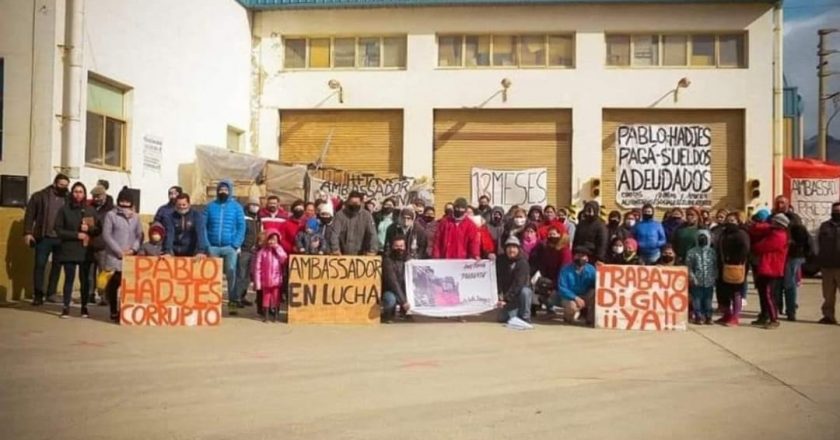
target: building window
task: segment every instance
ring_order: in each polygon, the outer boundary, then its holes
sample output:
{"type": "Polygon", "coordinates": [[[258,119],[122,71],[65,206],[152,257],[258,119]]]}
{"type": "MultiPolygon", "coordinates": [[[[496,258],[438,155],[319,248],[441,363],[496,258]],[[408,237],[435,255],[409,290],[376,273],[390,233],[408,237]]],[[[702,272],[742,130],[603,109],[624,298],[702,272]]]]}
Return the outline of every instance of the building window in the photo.
{"type": "Polygon", "coordinates": [[[606,36],[607,65],[622,67],[698,67],[739,68],[746,67],[745,46],[745,34],[666,34],[662,35],[650,34],[611,34],[606,36]]]}
{"type": "Polygon", "coordinates": [[[525,34],[527,35],[438,35],[438,67],[449,68],[516,67],[522,68],[574,67],[574,39],[572,35],[525,34]]]}
{"type": "Polygon", "coordinates": [[[112,84],[98,78],[89,77],[87,92],[86,137],[85,162],[90,165],[119,169],[125,169],[127,128],[126,115],[126,97],[127,89],[112,84]]]}
{"type": "Polygon", "coordinates": [[[307,38],[284,38],[284,68],[288,70],[311,69],[379,69],[404,69],[406,65],[406,38],[401,35],[391,37],[329,37],[307,38]]]}
{"type": "Polygon", "coordinates": [[[227,128],[227,149],[231,151],[238,152],[243,152],[245,148],[245,141],[244,130],[228,125],[227,128]]]}
{"type": "Polygon", "coordinates": [[[0,57],[0,161],[4,160],[3,159],[3,151],[4,143],[3,145],[4,131],[3,126],[4,114],[4,59],[0,57]]]}

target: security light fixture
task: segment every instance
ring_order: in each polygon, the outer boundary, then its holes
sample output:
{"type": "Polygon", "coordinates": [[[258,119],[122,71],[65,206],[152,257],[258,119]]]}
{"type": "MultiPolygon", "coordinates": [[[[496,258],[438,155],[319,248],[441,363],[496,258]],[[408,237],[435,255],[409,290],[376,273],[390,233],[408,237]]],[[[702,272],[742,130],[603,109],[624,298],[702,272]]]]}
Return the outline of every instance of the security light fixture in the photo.
{"type": "Polygon", "coordinates": [[[337,90],[339,103],[342,104],[344,103],[343,94],[343,87],[339,81],[334,79],[332,79],[328,81],[328,87],[333,90],[337,90]]]}
{"type": "Polygon", "coordinates": [[[504,78],[501,80],[501,84],[503,88],[502,92],[502,96],[503,102],[507,102],[507,98],[508,90],[511,86],[512,85],[512,81],[508,78],[504,78]]]}

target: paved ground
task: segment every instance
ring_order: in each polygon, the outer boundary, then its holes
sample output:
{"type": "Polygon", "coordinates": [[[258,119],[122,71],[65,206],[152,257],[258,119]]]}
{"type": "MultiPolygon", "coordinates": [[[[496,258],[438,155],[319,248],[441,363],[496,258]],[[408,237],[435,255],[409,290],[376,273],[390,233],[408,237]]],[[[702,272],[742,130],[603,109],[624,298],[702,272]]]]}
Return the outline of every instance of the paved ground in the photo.
{"type": "MultiPolygon", "coordinates": [[[[783,324],[780,329],[696,327],[687,332],[664,334],[603,331],[548,324],[529,332],[513,332],[493,323],[441,321],[365,328],[353,327],[290,327],[284,324],[266,324],[246,318],[230,319],[217,329],[122,328],[97,320],[58,320],[56,310],[37,310],[26,307],[0,309],[0,431],[3,439],[190,439],[356,439],[491,439],[495,438],[654,439],[840,439],[840,327],[817,326],[819,296],[816,284],[805,287],[800,314],[803,322],[783,324]]],[[[106,311],[99,307],[96,318],[104,319],[106,311]]],[[[755,311],[755,295],[747,310],[755,311]]]]}

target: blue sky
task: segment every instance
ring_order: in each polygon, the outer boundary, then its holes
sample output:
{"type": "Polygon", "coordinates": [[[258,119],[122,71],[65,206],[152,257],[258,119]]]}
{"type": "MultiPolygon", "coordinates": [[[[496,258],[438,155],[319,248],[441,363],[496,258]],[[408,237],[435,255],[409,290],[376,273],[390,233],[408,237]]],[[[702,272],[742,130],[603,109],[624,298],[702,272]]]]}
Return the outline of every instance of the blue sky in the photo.
{"type": "MultiPolygon", "coordinates": [[[[806,139],[817,133],[817,78],[816,74],[817,58],[817,30],[821,28],[840,28],[840,0],[784,0],[784,67],[785,75],[789,83],[799,87],[799,92],[803,99],[806,139]]],[[[840,138],[840,114],[830,123],[829,132],[833,137],[840,138]]],[[[828,88],[830,92],[840,91],[840,73],[829,78],[828,88]]],[[[840,72],[840,53],[829,57],[829,69],[840,72]]],[[[830,45],[840,51],[840,32],[830,35],[830,45]]],[[[830,102],[827,107],[830,115],[834,108],[830,102]]]]}

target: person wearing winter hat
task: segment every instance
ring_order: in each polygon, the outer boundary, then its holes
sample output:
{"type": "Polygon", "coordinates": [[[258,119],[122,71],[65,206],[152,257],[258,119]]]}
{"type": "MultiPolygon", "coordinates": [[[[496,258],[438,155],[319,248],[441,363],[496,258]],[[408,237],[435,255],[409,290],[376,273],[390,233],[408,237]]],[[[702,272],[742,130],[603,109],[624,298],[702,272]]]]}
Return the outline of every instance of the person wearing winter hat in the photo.
{"type": "Polygon", "coordinates": [[[427,259],[427,236],[423,227],[419,225],[416,218],[415,209],[408,207],[401,210],[398,217],[395,222],[389,226],[386,233],[384,249],[391,249],[391,240],[396,236],[401,236],[405,238],[407,249],[407,254],[410,259],[427,259]]]}
{"type": "Polygon", "coordinates": [[[463,198],[458,198],[453,205],[453,212],[440,221],[435,240],[432,257],[436,259],[481,259],[479,231],[474,222],[467,218],[467,201],[463,198]]]}
{"type": "Polygon", "coordinates": [[[529,323],[531,316],[531,309],[533,293],[530,282],[530,266],[525,254],[522,249],[520,241],[512,235],[504,242],[504,252],[496,258],[496,274],[499,297],[499,305],[501,310],[498,318],[499,322],[507,322],[511,319],[517,317],[529,323]]]}
{"type": "Polygon", "coordinates": [[[769,210],[765,208],[762,208],[755,212],[755,213],[752,217],[753,222],[765,222],[770,218],[771,214],[769,210]]]}
{"type": "MultiPolygon", "coordinates": [[[[260,220],[258,216],[261,208],[260,196],[251,196],[248,201],[245,211],[245,236],[237,262],[236,288],[238,291],[239,305],[247,307],[253,304],[246,299],[251,280],[251,265],[253,256],[258,249],[260,235],[262,231],[260,220]]],[[[229,313],[233,314],[237,313],[235,309],[229,309],[229,313]]]]}
{"type": "Polygon", "coordinates": [[[595,303],[594,305],[596,278],[596,269],[590,262],[592,251],[589,247],[579,246],[574,249],[574,262],[561,269],[558,279],[558,298],[555,299],[555,303],[559,301],[564,310],[564,321],[568,324],[575,323],[575,315],[581,310],[586,309],[585,324],[590,325],[594,324],[595,303]]]}
{"type": "Polygon", "coordinates": [[[110,319],[116,323],[120,321],[119,310],[118,293],[121,283],[124,257],[136,255],[139,251],[143,240],[143,233],[139,217],[134,211],[133,198],[125,186],[119,193],[117,199],[117,208],[109,212],[105,216],[101,233],[105,244],[102,270],[108,272],[114,272],[105,288],[110,308],[110,319]]]}
{"type": "Polygon", "coordinates": [[[165,235],[165,227],[159,223],[153,223],[149,229],[149,241],[142,245],[138,254],[140,256],[150,256],[157,257],[162,255],[163,242],[165,235]]]}
{"type": "Polygon", "coordinates": [[[787,229],[790,223],[788,217],[783,214],[775,214],[770,223],[764,222],[754,224],[750,229],[749,233],[752,245],[752,252],[757,261],[755,270],[756,278],[756,285],[760,298],[760,313],[758,319],[751,324],[761,326],[766,329],[779,328],[778,313],[774,293],[779,287],[784,278],[785,272],[785,264],[788,250],[789,236],[787,229]]]}
{"type": "Polygon", "coordinates": [[[300,231],[296,238],[296,247],[298,252],[309,255],[327,255],[332,253],[329,242],[332,229],[331,225],[333,218],[333,208],[331,203],[324,203],[320,205],[318,213],[313,222],[307,222],[305,229],[300,231]]]}
{"type": "MultiPolygon", "coordinates": [[[[114,201],[112,197],[107,194],[107,188],[101,185],[97,185],[91,192],[91,197],[89,205],[95,211],[95,222],[98,229],[101,230],[105,215],[110,211],[114,209],[114,201]]],[[[90,304],[96,303],[96,281],[101,265],[101,261],[105,247],[101,234],[93,238],[92,245],[94,256],[88,275],[90,286],[94,286],[91,293],[90,304]]],[[[107,305],[105,298],[104,291],[100,291],[100,298],[99,305],[107,305]]]]}
{"type": "Polygon", "coordinates": [[[216,199],[209,203],[205,209],[206,233],[208,246],[208,252],[210,256],[223,259],[224,276],[227,282],[229,310],[235,310],[239,305],[238,291],[236,287],[237,259],[245,237],[246,228],[244,211],[241,204],[236,201],[234,194],[234,186],[231,180],[225,179],[217,184],[216,199]]]}

